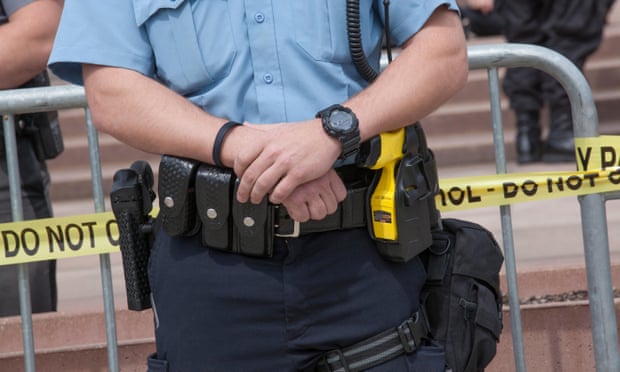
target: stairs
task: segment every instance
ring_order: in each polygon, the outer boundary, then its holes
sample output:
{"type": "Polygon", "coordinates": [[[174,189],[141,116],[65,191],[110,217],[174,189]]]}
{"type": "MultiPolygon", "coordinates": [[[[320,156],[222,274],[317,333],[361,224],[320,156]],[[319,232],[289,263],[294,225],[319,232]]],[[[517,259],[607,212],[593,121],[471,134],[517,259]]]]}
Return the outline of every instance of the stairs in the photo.
{"type": "MultiPolygon", "coordinates": [[[[471,70],[469,76],[468,83],[464,89],[436,111],[422,121],[430,144],[437,157],[439,167],[461,166],[482,163],[493,163],[495,158],[493,150],[487,70],[471,70]]],[[[618,104],[620,100],[620,56],[615,52],[620,44],[620,23],[608,25],[604,40],[600,48],[590,59],[585,67],[584,73],[591,86],[599,118],[599,129],[602,134],[620,134],[620,113],[618,104]]],[[[514,114],[509,107],[508,99],[502,93],[501,102],[505,144],[507,152],[507,161],[515,160],[514,139],[515,135],[514,114]]],[[[470,45],[475,45],[505,42],[501,37],[470,39],[470,45]]],[[[545,133],[548,119],[544,108],[540,119],[545,133]]],[[[500,84],[506,69],[499,69],[500,84]]]]}

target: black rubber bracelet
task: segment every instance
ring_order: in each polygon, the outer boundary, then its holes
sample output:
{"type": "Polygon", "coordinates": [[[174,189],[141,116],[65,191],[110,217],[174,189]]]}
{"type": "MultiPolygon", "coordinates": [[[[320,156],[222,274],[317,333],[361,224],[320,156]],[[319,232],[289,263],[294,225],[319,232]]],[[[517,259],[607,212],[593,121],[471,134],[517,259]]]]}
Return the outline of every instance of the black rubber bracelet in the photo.
{"type": "Polygon", "coordinates": [[[242,125],[243,124],[233,121],[229,121],[222,126],[219,130],[216,136],[213,146],[212,158],[215,165],[220,167],[224,167],[221,161],[220,156],[221,148],[224,138],[228,132],[231,128],[238,125],[242,125]]]}

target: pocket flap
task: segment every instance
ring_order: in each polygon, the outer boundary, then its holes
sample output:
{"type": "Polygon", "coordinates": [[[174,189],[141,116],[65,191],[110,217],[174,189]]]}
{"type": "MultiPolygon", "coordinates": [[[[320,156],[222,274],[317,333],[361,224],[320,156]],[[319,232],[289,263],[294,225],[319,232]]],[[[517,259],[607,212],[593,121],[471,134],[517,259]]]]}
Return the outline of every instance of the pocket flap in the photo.
{"type": "Polygon", "coordinates": [[[160,9],[175,9],[185,2],[185,0],[155,0],[149,1],[137,0],[133,0],[134,11],[136,23],[138,27],[142,26],[146,21],[160,9]]]}
{"type": "Polygon", "coordinates": [[[202,237],[204,245],[222,249],[227,249],[230,242],[229,230],[230,210],[230,204],[233,197],[233,183],[235,178],[231,169],[215,167],[207,164],[202,164],[199,169],[196,176],[196,199],[197,209],[202,225],[202,237]]]}
{"type": "Polygon", "coordinates": [[[180,235],[188,233],[194,226],[196,218],[195,213],[195,176],[199,162],[195,160],[167,155],[162,155],[159,170],[159,182],[158,187],[159,197],[160,215],[164,229],[172,236],[180,235]]]}

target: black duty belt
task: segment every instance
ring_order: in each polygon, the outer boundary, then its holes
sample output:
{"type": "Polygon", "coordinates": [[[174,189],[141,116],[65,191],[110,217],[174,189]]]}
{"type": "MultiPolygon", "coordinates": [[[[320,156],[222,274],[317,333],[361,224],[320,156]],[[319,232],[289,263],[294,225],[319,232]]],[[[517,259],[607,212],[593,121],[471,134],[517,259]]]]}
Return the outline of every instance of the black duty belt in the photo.
{"type": "Polygon", "coordinates": [[[200,230],[202,234],[202,241],[205,246],[222,250],[254,256],[268,257],[273,254],[273,237],[296,237],[312,233],[354,228],[366,226],[366,210],[367,186],[361,185],[347,188],[347,197],[340,203],[336,212],[319,221],[310,221],[302,223],[292,220],[283,206],[270,204],[266,199],[260,204],[239,203],[235,197],[238,182],[232,170],[213,166],[189,159],[163,155],[160,163],[159,182],[160,220],[165,231],[172,236],[191,236],[200,230]]]}
{"type": "Polygon", "coordinates": [[[283,206],[277,205],[271,206],[275,209],[274,234],[277,237],[296,237],[307,234],[313,233],[362,227],[366,226],[365,210],[367,187],[347,189],[347,196],[338,206],[336,212],[319,221],[313,220],[302,223],[292,220],[283,206]]]}

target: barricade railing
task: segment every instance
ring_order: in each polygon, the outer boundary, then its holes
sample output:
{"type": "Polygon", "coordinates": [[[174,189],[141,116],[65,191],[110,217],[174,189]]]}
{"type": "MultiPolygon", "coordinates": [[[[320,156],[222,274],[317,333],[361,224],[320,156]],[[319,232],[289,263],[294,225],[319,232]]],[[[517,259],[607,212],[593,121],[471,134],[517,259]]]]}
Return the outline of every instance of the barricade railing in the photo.
{"type": "MultiPolygon", "coordinates": [[[[506,173],[506,161],[503,137],[503,128],[500,102],[498,68],[503,67],[532,67],[550,74],[563,86],[569,97],[574,126],[574,138],[599,137],[597,111],[589,84],[581,71],[569,60],[557,52],[539,46],[520,44],[498,44],[498,45],[471,46],[468,51],[470,69],[488,69],[496,163],[496,170],[498,174],[506,173]]],[[[586,267],[593,341],[597,371],[620,371],[620,362],[617,330],[612,282],[605,200],[614,196],[599,193],[579,196],[582,229],[586,267]]],[[[518,371],[525,371],[525,361],[520,316],[518,291],[510,206],[500,206],[503,244],[506,257],[506,272],[515,358],[515,364],[518,371]]]]}
{"type": "MultiPolygon", "coordinates": [[[[491,115],[497,174],[507,174],[498,69],[506,67],[532,67],[548,73],[559,81],[568,93],[572,110],[575,137],[599,137],[597,113],[591,90],[583,74],[567,59],[558,53],[542,47],[522,44],[489,44],[469,47],[469,69],[486,69],[488,73],[491,115]]],[[[613,291],[612,287],[605,201],[614,198],[620,198],[620,192],[590,194],[578,197],[581,209],[581,219],[588,286],[595,362],[597,371],[620,371],[620,363],[613,291]]],[[[0,91],[0,111],[3,115],[4,137],[7,155],[9,180],[11,192],[11,207],[14,220],[20,222],[23,218],[19,186],[20,182],[18,169],[14,121],[14,114],[76,108],[85,108],[95,213],[105,211],[103,189],[97,132],[93,126],[87,106],[83,88],[75,86],[56,86],[52,87],[0,91]]],[[[526,371],[517,279],[517,274],[510,206],[500,206],[501,225],[509,303],[515,366],[517,371],[526,371]]],[[[109,254],[99,256],[103,291],[109,371],[119,371],[113,289],[109,254]]],[[[27,267],[23,263],[18,270],[25,371],[31,372],[36,370],[27,267]]]]}
{"type": "MultiPolygon", "coordinates": [[[[23,220],[23,208],[21,201],[20,176],[17,155],[14,115],[23,113],[40,112],[73,108],[84,108],[85,112],[94,205],[94,212],[104,212],[105,208],[102,173],[97,132],[92,122],[88,108],[83,88],[76,86],[57,86],[51,87],[10,90],[0,92],[0,111],[3,115],[4,136],[7,158],[12,214],[14,222],[23,220]]],[[[100,254],[100,269],[106,327],[106,331],[109,371],[119,371],[115,314],[111,267],[109,254],[100,254]]],[[[22,329],[24,349],[24,363],[26,372],[32,372],[36,371],[31,309],[29,291],[29,281],[27,264],[18,264],[18,280],[20,299],[20,313],[22,321],[22,329]]]]}

